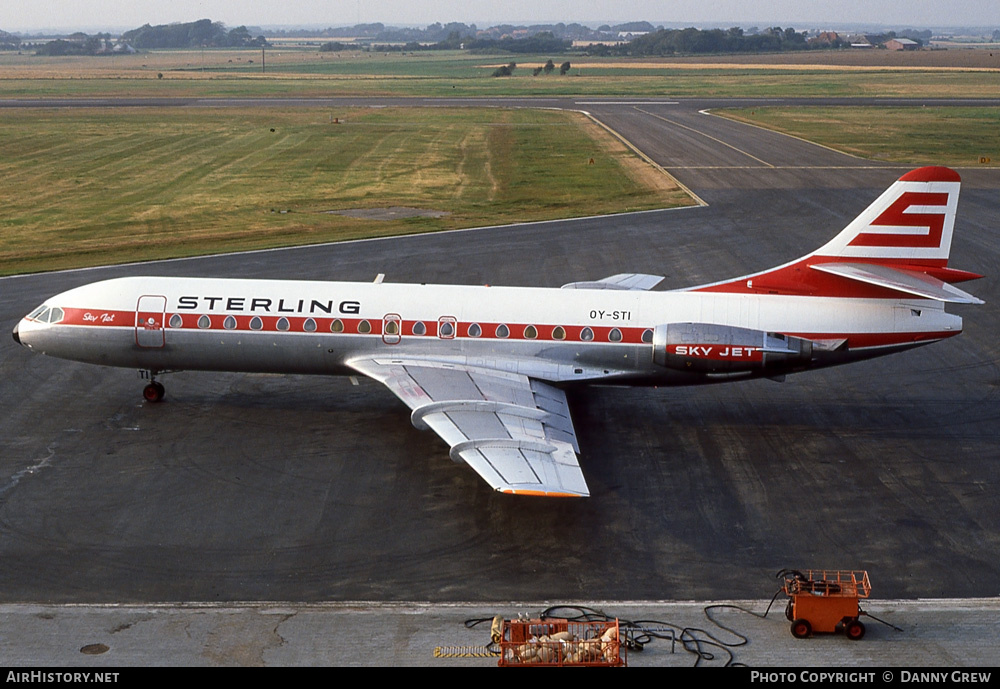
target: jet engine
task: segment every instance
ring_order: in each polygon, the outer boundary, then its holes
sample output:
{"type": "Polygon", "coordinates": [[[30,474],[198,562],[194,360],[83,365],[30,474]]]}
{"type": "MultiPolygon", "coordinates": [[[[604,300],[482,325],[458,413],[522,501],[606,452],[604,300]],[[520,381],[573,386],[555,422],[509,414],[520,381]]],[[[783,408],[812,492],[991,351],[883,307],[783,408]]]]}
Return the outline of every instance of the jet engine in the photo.
{"type": "Polygon", "coordinates": [[[806,339],[738,327],[703,323],[673,323],[657,326],[653,333],[654,362],[663,367],[684,371],[706,373],[729,373],[771,369],[789,369],[810,362],[813,352],[813,343],[806,339]]]}

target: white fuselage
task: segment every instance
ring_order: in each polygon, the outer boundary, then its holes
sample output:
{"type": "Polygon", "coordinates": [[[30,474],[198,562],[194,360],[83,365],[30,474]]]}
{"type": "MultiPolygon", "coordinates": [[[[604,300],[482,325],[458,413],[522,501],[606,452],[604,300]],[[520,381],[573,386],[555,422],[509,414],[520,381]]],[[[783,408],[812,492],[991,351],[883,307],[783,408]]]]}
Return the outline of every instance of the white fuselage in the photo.
{"type": "MultiPolygon", "coordinates": [[[[161,372],[180,369],[315,374],[352,373],[347,362],[358,356],[406,357],[413,354],[456,363],[508,370],[551,382],[601,382],[671,384],[708,382],[719,377],[661,366],[654,361],[654,329],[665,324],[698,323],[783,334],[838,345],[790,368],[796,370],[839,363],[948,337],[962,332],[961,318],[945,313],[940,302],[921,299],[876,299],[723,293],[691,290],[666,292],[373,283],[137,277],[96,282],[52,297],[45,305],[62,311],[57,323],[27,317],[18,324],[17,337],[22,344],[47,355],[93,363],[161,372]]],[[[681,350],[716,356],[743,355],[742,348],[727,351],[705,342],[691,342],[681,350]]],[[[774,371],[740,369],[739,375],[767,375],[774,371]]]]}

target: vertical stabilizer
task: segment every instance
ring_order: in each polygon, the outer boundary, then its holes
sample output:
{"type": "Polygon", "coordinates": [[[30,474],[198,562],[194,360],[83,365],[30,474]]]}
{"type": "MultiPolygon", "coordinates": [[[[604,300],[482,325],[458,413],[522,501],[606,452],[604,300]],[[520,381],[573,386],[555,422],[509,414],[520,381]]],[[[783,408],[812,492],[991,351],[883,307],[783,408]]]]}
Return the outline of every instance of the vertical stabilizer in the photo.
{"type": "Polygon", "coordinates": [[[935,266],[947,266],[955,222],[961,179],[955,171],[944,167],[924,167],[910,172],[900,178],[830,242],[815,252],[812,256],[875,263],[901,263],[935,266]]]}
{"type": "Polygon", "coordinates": [[[902,176],[834,238],[815,252],[797,260],[770,270],[693,289],[708,292],[804,295],[834,297],[899,298],[900,294],[961,303],[983,303],[976,298],[948,284],[979,278],[978,274],[949,268],[948,263],[956,216],[961,180],[955,171],[945,167],[932,166],[916,169],[902,176]]]}

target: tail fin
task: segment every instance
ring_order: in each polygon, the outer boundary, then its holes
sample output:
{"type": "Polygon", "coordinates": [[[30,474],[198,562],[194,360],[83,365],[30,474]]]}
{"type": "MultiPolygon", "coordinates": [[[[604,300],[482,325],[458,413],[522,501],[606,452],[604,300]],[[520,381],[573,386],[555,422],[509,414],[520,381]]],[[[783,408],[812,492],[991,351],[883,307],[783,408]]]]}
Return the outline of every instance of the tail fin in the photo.
{"type": "Polygon", "coordinates": [[[867,263],[898,263],[942,267],[947,265],[955,222],[961,179],[955,171],[944,167],[924,167],[905,174],[891,186],[835,238],[814,253],[814,257],[856,260],[867,263]]]}
{"type": "Polygon", "coordinates": [[[812,254],[774,269],[717,284],[694,288],[698,291],[785,294],[846,297],[899,298],[901,294],[957,303],[983,303],[976,298],[949,284],[979,278],[979,274],[948,268],[948,263],[956,215],[961,179],[955,171],[944,167],[923,167],[903,175],[833,239],[812,254]]]}

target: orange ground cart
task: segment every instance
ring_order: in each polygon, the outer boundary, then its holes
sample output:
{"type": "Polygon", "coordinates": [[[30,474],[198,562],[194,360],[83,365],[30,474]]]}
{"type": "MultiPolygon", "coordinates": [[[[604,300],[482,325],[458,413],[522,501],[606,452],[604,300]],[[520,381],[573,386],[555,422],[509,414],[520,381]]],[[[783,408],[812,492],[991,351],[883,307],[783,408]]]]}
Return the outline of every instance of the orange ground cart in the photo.
{"type": "Polygon", "coordinates": [[[614,667],[627,665],[625,647],[619,643],[619,625],[617,620],[602,622],[580,622],[561,619],[504,621],[502,637],[500,641],[501,655],[498,665],[502,667],[529,666],[581,666],[614,667]]]}
{"type": "Polygon", "coordinates": [[[864,571],[836,570],[784,570],[785,581],[784,591],[790,599],[786,608],[786,616],[791,622],[791,634],[798,638],[805,638],[816,632],[836,632],[842,630],[850,640],[861,640],[865,633],[865,627],[859,620],[861,613],[858,600],[869,597],[871,589],[868,573],[864,571]]]}

